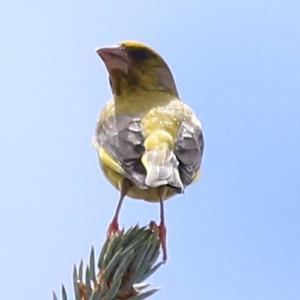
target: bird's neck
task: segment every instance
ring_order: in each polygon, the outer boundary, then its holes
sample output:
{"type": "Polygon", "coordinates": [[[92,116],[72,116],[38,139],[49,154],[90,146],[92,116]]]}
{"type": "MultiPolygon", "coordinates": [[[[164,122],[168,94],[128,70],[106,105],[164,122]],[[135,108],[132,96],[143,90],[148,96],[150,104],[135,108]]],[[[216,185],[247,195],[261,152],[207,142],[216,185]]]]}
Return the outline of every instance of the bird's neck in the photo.
{"type": "Polygon", "coordinates": [[[146,112],[155,107],[168,105],[167,104],[171,101],[175,99],[174,95],[163,92],[157,91],[152,92],[140,90],[133,93],[127,93],[124,95],[114,96],[114,100],[116,109],[122,111],[127,114],[131,115],[135,115],[140,113],[142,114],[146,112]]]}
{"type": "MultiPolygon", "coordinates": [[[[146,74],[136,74],[132,72],[127,74],[125,74],[118,70],[113,70],[110,74],[110,83],[113,94],[117,97],[132,95],[136,95],[148,93],[159,93],[168,95],[169,94],[174,97],[178,97],[178,94],[175,83],[172,76],[170,72],[167,74],[170,76],[165,75],[162,71],[158,74],[146,74]]],[[[158,69],[158,71],[162,69],[158,69]]]]}

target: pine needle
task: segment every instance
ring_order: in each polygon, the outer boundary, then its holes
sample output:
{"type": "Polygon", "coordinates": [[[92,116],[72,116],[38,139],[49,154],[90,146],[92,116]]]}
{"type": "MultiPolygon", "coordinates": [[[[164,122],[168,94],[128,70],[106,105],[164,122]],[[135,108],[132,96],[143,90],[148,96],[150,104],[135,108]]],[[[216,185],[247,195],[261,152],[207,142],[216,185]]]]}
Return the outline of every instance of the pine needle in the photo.
{"type": "MultiPolygon", "coordinates": [[[[124,230],[109,237],[104,244],[98,259],[98,270],[96,270],[95,263],[95,252],[92,246],[89,258],[89,263],[84,267],[83,260],[81,260],[79,266],[74,265],[73,274],[73,280],[75,300],[140,300],[148,298],[159,290],[156,288],[149,288],[149,284],[141,283],[154,273],[162,264],[162,262],[157,263],[160,252],[160,243],[157,231],[151,228],[135,226],[124,232],[124,230]]],[[[62,289],[62,300],[68,300],[67,294],[64,286],[62,289]]],[[[53,300],[58,300],[57,296],[53,292],[53,300]]]]}

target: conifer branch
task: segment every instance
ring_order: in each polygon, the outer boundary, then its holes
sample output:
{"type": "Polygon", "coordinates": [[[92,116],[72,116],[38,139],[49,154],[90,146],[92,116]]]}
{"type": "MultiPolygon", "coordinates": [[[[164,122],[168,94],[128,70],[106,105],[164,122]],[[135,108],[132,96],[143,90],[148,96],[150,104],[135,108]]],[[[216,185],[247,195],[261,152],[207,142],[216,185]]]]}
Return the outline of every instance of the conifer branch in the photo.
{"type": "MultiPolygon", "coordinates": [[[[157,226],[151,223],[149,227],[144,227],[140,228],[137,226],[131,228],[125,232],[123,231],[114,234],[106,239],[99,256],[97,266],[95,260],[95,252],[93,246],[90,253],[89,262],[85,267],[82,260],[78,266],[75,265],[73,271],[73,280],[75,300],[140,300],[148,298],[158,290],[157,288],[149,288],[149,284],[142,283],[161,266],[163,262],[156,263],[160,253],[160,243],[157,226]]],[[[68,300],[66,289],[62,285],[61,300],[68,300]]],[[[58,300],[58,297],[53,292],[53,300],[58,300]]]]}

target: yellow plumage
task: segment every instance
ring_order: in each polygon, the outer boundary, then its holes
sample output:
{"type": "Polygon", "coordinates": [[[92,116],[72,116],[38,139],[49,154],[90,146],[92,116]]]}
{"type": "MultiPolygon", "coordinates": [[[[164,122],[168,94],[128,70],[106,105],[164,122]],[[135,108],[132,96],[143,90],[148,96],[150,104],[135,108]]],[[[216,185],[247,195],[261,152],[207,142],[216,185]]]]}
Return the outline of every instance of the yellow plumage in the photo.
{"type": "MultiPolygon", "coordinates": [[[[180,100],[165,96],[159,100],[159,106],[153,99],[157,100],[160,95],[153,93],[143,95],[143,103],[142,101],[136,105],[130,103],[130,101],[126,102],[122,98],[117,100],[116,104],[114,100],[110,101],[102,110],[98,124],[101,124],[103,121],[116,114],[126,114],[132,116],[140,115],[142,120],[141,124],[143,135],[145,139],[144,144],[146,150],[163,149],[168,149],[173,150],[177,132],[180,125],[183,120],[190,119],[192,114],[191,110],[184,104],[180,100]],[[121,108],[117,103],[121,102],[121,108]]],[[[94,145],[98,152],[100,163],[106,177],[119,191],[121,186],[125,173],[121,165],[117,162],[96,142],[94,145]]],[[[126,194],[130,197],[150,201],[160,201],[157,192],[157,188],[141,189],[133,185],[126,194]]],[[[168,190],[166,199],[177,193],[170,187],[168,190]]],[[[148,165],[145,156],[140,158],[147,171],[148,165]]]]}
{"type": "Polygon", "coordinates": [[[159,200],[163,211],[162,202],[177,193],[183,192],[184,188],[195,180],[199,171],[203,149],[203,140],[201,126],[193,111],[179,99],[175,83],[171,72],[164,60],[154,50],[139,42],[121,42],[117,47],[103,48],[96,50],[108,69],[113,98],[103,109],[98,120],[94,143],[100,163],[106,177],[121,193],[120,202],[112,225],[117,225],[117,219],[121,203],[126,194],[130,197],[154,202],[159,200]]]}

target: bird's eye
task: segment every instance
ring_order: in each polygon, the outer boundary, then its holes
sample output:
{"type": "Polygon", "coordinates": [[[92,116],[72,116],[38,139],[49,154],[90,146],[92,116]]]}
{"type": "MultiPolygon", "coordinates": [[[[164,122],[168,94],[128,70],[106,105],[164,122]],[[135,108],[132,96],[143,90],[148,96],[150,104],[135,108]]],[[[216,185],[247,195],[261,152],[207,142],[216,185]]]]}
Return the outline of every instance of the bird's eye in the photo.
{"type": "Polygon", "coordinates": [[[126,49],[125,45],[121,45],[121,50],[123,51],[127,50],[126,49]]]}
{"type": "Polygon", "coordinates": [[[139,49],[137,50],[131,51],[130,55],[135,61],[140,62],[144,61],[148,59],[149,59],[150,55],[149,55],[148,51],[143,50],[139,49]]]}

